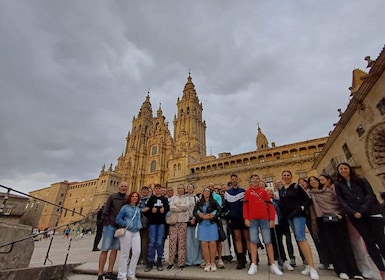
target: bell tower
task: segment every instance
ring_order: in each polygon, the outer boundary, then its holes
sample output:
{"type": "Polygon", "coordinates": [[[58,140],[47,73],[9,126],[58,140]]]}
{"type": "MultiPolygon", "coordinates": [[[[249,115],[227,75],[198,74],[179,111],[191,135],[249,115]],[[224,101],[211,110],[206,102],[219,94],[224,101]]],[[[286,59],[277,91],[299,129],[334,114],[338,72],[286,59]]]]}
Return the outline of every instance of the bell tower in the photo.
{"type": "Polygon", "coordinates": [[[175,157],[187,157],[189,162],[195,162],[206,156],[206,123],[202,119],[203,106],[199,101],[190,73],[189,74],[183,92],[182,98],[177,100],[177,113],[174,117],[174,134],[175,148],[174,153],[175,157]]]}
{"type": "Polygon", "coordinates": [[[261,150],[269,148],[268,143],[267,137],[262,133],[261,129],[258,123],[258,126],[257,131],[258,131],[256,139],[257,150],[261,150]]]}

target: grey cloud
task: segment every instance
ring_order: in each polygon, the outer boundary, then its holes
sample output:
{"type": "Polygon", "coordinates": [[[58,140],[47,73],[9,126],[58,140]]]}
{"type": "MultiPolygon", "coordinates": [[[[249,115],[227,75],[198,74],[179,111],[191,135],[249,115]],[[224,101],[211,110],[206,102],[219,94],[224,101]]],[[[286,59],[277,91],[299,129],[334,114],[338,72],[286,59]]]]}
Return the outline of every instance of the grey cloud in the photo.
{"type": "Polygon", "coordinates": [[[63,180],[82,180],[96,177],[102,164],[115,164],[125,145],[125,138],[131,127],[132,116],[136,116],[149,88],[154,114],[160,105],[172,131],[177,98],[181,97],[189,69],[204,109],[203,116],[207,123],[207,154],[227,151],[235,154],[255,149],[257,121],[270,141],[281,145],[327,135],[338,118],[337,108],[344,109],[348,101],[352,70],[357,67],[365,69],[365,55],[377,56],[384,44],[381,32],[385,28],[382,13],[385,4],[381,1],[324,2],[310,1],[283,2],[279,1],[246,1],[238,2],[217,0],[188,2],[130,1],[34,1],[0,2],[0,123],[2,131],[0,138],[1,155],[0,172],[1,183],[29,190],[46,186],[50,183],[63,180]]]}

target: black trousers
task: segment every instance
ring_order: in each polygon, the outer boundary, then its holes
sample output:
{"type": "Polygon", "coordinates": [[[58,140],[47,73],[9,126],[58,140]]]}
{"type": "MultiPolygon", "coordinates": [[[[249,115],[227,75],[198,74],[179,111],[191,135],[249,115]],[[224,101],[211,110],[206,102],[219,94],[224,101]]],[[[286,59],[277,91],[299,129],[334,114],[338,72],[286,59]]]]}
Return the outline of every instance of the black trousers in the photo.
{"type": "Polygon", "coordinates": [[[94,240],[93,249],[96,249],[102,237],[103,229],[103,225],[101,224],[97,224],[96,233],[94,240]]]}
{"type": "Polygon", "coordinates": [[[329,256],[333,264],[336,274],[345,273],[351,278],[356,275],[362,275],[357,266],[351,246],[346,225],[346,221],[347,220],[343,219],[337,222],[322,222],[324,221],[318,223],[320,231],[322,231],[324,235],[325,239],[325,244],[321,243],[326,246],[328,250],[329,256]]]}
{"type": "Polygon", "coordinates": [[[369,254],[376,266],[381,272],[385,272],[385,267],[382,258],[385,258],[385,245],[384,224],[383,219],[379,217],[379,218],[368,217],[364,217],[359,219],[353,218],[349,219],[354,227],[355,227],[362,237],[366,245],[369,254]]]}

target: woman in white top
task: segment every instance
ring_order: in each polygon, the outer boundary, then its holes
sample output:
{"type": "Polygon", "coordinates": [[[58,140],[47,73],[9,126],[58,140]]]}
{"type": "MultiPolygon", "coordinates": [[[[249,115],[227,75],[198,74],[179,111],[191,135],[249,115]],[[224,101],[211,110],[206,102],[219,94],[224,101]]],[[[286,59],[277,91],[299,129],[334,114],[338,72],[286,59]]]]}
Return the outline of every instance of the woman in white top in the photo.
{"type": "Polygon", "coordinates": [[[178,265],[180,269],[183,269],[185,265],[186,247],[186,237],[187,223],[189,219],[188,211],[189,207],[188,199],[185,195],[185,188],[183,184],[179,184],[177,188],[177,194],[171,197],[170,202],[170,211],[178,214],[177,223],[169,226],[169,264],[167,268],[169,270],[173,268],[174,264],[174,260],[178,249],[178,265]]]}

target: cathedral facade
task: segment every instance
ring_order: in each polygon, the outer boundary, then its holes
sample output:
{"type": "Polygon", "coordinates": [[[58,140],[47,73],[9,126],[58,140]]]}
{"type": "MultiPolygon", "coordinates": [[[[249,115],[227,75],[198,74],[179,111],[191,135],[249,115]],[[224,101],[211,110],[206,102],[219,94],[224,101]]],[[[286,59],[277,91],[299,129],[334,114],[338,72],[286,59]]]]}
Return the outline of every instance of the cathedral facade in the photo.
{"type": "MultiPolygon", "coordinates": [[[[172,136],[160,106],[154,116],[149,94],[146,97],[137,115],[132,119],[132,127],[126,138],[125,151],[118,157],[116,166],[102,167],[98,177],[80,182],[70,182],[66,181],[53,184],[49,187],[31,192],[33,196],[47,200],[60,206],[51,205],[37,200],[29,200],[25,217],[28,223],[41,229],[74,222],[97,212],[111,193],[116,192],[120,181],[126,181],[129,185],[129,191],[140,190],[142,186],[159,183],[163,186],[176,188],[177,184],[193,184],[199,193],[202,187],[211,182],[218,184],[226,184],[230,179],[231,174],[237,174],[240,180],[240,185],[247,188],[251,174],[258,174],[268,185],[272,185],[274,180],[281,178],[282,171],[286,169],[291,170],[294,176],[294,180],[316,174],[312,166],[329,137],[324,137],[281,146],[271,145],[259,126],[257,127],[256,144],[256,149],[250,152],[234,155],[227,152],[221,152],[217,157],[213,155],[206,156],[206,123],[203,118],[203,106],[199,99],[190,74],[185,85],[182,97],[177,99],[177,111],[173,120],[174,134],[172,136]]],[[[92,217],[83,227],[93,227],[92,217]]]]}
{"type": "Polygon", "coordinates": [[[348,162],[370,181],[377,194],[385,189],[385,48],[375,61],[366,56],[369,72],[354,69],[349,103],[345,111],[339,109],[340,116],[328,136],[280,146],[270,142],[257,125],[256,148],[249,152],[233,155],[226,151],[217,155],[206,155],[206,123],[203,119],[203,106],[199,99],[190,74],[184,87],[182,97],[177,99],[177,110],[173,120],[174,133],[172,136],[160,106],[153,114],[149,93],[145,99],[137,116],[133,117],[131,130],[126,137],[125,150],[118,158],[116,166],[102,167],[98,177],[80,182],[70,182],[66,181],[54,183],[48,187],[31,192],[35,199],[30,199],[21,222],[42,229],[66,224],[88,217],[81,227],[88,228],[94,226],[94,215],[110,194],[116,192],[120,181],[128,181],[129,191],[140,190],[141,186],[159,183],[164,186],[176,188],[177,184],[193,184],[199,193],[202,187],[211,182],[218,184],[225,184],[229,181],[231,174],[237,174],[242,187],[247,188],[250,175],[257,174],[269,185],[281,177],[282,171],[286,169],[291,171],[295,180],[324,172],[333,174],[339,162],[348,162]]]}

